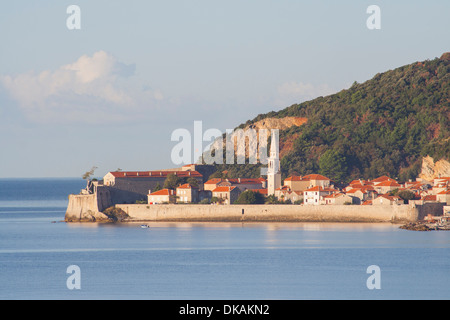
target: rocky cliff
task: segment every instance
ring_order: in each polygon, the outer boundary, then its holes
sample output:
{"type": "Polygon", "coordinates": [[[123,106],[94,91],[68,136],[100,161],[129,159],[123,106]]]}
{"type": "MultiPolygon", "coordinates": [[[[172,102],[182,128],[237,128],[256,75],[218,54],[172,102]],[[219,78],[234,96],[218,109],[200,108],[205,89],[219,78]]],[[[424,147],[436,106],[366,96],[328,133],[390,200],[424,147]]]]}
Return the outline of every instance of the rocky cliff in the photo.
{"type": "Polygon", "coordinates": [[[285,117],[283,118],[265,118],[245,127],[244,131],[249,128],[258,129],[265,129],[269,130],[274,129],[284,130],[294,126],[300,126],[307,123],[308,119],[303,117],[285,117]]]}
{"type": "MultiPolygon", "coordinates": [[[[259,151],[258,147],[261,146],[259,138],[259,130],[266,129],[267,131],[267,137],[270,137],[272,129],[285,130],[294,127],[298,127],[307,123],[308,119],[303,117],[285,117],[283,118],[266,118],[246,126],[242,129],[244,133],[249,129],[254,129],[256,134],[256,139],[251,139],[245,140],[245,150],[239,146],[241,146],[238,140],[239,136],[239,132],[235,130],[227,139],[234,141],[235,156],[239,156],[244,155],[248,156],[248,150],[254,150],[259,151]]],[[[290,139],[280,140],[279,150],[281,157],[292,149],[292,144],[296,136],[291,136],[290,139]]],[[[219,139],[211,145],[211,149],[226,148],[226,139],[219,139]]]]}
{"type": "Polygon", "coordinates": [[[450,162],[444,159],[439,160],[435,163],[433,158],[429,156],[423,158],[422,163],[422,168],[419,177],[427,181],[431,181],[435,178],[444,177],[450,177],[450,162]]]}

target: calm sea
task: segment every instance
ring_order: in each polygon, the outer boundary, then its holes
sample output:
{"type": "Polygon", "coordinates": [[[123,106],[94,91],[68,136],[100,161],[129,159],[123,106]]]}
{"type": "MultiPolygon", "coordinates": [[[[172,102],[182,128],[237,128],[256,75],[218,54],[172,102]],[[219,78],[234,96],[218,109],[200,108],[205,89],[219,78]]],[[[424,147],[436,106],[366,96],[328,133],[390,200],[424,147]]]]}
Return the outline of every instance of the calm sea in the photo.
{"type": "Polygon", "coordinates": [[[384,224],[276,223],[151,223],[148,229],[140,228],[140,224],[67,224],[63,222],[68,193],[78,193],[85,181],[78,179],[0,179],[0,299],[165,299],[170,300],[191,299],[198,300],[221,299],[225,300],[258,299],[292,300],[297,299],[450,299],[450,231],[420,232],[401,230],[398,225],[384,224]],[[78,266],[76,282],[81,288],[69,290],[66,281],[75,274],[67,272],[68,266],[78,266]],[[375,276],[380,288],[370,290],[367,285],[368,278],[375,276]],[[366,269],[374,264],[380,270],[373,274],[366,269]]]}

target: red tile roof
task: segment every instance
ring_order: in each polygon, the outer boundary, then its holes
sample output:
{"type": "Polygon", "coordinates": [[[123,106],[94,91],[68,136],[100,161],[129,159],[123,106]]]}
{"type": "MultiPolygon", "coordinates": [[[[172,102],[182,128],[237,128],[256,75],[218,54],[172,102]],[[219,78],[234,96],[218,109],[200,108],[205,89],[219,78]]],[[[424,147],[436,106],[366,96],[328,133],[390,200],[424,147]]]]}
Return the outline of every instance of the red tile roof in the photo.
{"type": "Polygon", "coordinates": [[[423,197],[423,200],[426,201],[437,201],[437,196],[435,195],[427,195],[423,197]]]}
{"type": "Polygon", "coordinates": [[[212,192],[230,192],[237,187],[233,186],[220,186],[222,187],[218,187],[212,190],[212,192]]]}
{"type": "Polygon", "coordinates": [[[346,195],[343,193],[334,193],[329,195],[324,196],[324,198],[335,198],[346,195]]]}
{"type": "Polygon", "coordinates": [[[401,187],[400,186],[402,185],[398,184],[395,180],[386,181],[388,180],[385,181],[378,184],[377,183],[377,187],[382,186],[401,187]]]}
{"type": "Polygon", "coordinates": [[[199,188],[188,183],[185,184],[183,184],[177,187],[177,189],[190,189],[195,188],[193,189],[197,189],[199,188]]]}
{"type": "Polygon", "coordinates": [[[171,174],[174,174],[179,177],[190,177],[188,176],[197,177],[204,177],[197,171],[118,171],[114,172],[109,172],[116,178],[134,178],[147,177],[145,178],[152,177],[166,177],[171,174]]]}
{"type": "Polygon", "coordinates": [[[349,184],[350,187],[359,189],[364,187],[365,186],[360,183],[354,183],[352,184],[353,183],[349,184]]]}
{"type": "Polygon", "coordinates": [[[150,194],[150,195],[154,196],[155,195],[174,195],[174,191],[170,189],[161,189],[163,190],[156,191],[150,194]]]}
{"type": "Polygon", "coordinates": [[[352,193],[352,194],[357,192],[358,191],[362,192],[363,193],[367,193],[366,189],[354,188],[346,192],[348,195],[348,193],[352,193]]]}
{"type": "Polygon", "coordinates": [[[254,192],[257,192],[261,194],[266,195],[268,194],[268,190],[266,189],[246,189],[254,192]]]}
{"type": "Polygon", "coordinates": [[[380,182],[392,180],[394,180],[387,176],[382,176],[380,177],[379,177],[375,179],[371,180],[371,182],[380,182]]]}
{"type": "Polygon", "coordinates": [[[302,176],[296,176],[294,175],[289,177],[284,180],[286,181],[301,181],[320,180],[330,180],[330,179],[322,175],[318,174],[308,174],[310,175],[302,176]]]}
{"type": "Polygon", "coordinates": [[[291,176],[285,179],[285,181],[309,181],[308,179],[304,180],[302,176],[297,176],[293,175],[295,176],[291,176]]]}
{"type": "Polygon", "coordinates": [[[221,178],[214,178],[212,179],[211,179],[205,182],[204,184],[216,184],[223,181],[221,178]]]}
{"type": "Polygon", "coordinates": [[[332,180],[322,175],[318,174],[309,174],[311,175],[307,175],[303,177],[303,179],[310,180],[332,180]]]}
{"type": "Polygon", "coordinates": [[[265,179],[261,178],[254,179],[250,178],[239,178],[237,179],[225,179],[229,182],[233,184],[260,184],[265,181],[266,181],[265,179]]]}
{"type": "Polygon", "coordinates": [[[315,187],[310,188],[304,191],[307,191],[305,192],[314,191],[321,191],[328,192],[339,191],[337,190],[332,188],[319,186],[315,186],[315,187]]]}

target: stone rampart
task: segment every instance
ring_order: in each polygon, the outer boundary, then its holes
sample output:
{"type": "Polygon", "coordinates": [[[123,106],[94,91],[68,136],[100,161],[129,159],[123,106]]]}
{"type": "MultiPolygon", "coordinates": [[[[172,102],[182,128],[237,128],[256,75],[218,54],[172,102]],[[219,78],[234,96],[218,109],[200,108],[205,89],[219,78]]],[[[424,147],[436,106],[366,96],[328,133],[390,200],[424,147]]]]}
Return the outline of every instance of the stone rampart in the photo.
{"type": "Polygon", "coordinates": [[[418,209],[408,205],[372,206],[332,205],[309,206],[301,205],[205,205],[185,204],[153,205],[124,204],[115,206],[126,212],[129,217],[127,221],[239,221],[284,222],[399,222],[417,221],[418,217],[418,209]]]}
{"type": "Polygon", "coordinates": [[[105,221],[109,218],[101,212],[103,211],[111,205],[111,199],[109,189],[105,187],[98,187],[96,193],[90,194],[69,195],[69,201],[65,216],[65,222],[71,222],[75,221],[79,222],[88,221],[105,221]]]}

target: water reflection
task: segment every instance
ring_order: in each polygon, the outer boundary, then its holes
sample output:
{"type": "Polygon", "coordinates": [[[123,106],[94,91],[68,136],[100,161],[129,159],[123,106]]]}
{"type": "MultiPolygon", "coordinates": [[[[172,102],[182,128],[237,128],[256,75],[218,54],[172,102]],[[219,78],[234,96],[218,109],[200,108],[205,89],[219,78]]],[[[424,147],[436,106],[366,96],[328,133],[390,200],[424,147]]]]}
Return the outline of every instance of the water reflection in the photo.
{"type": "MultiPolygon", "coordinates": [[[[194,229],[204,228],[209,229],[253,228],[257,228],[269,230],[294,230],[317,231],[364,231],[373,230],[378,231],[397,229],[400,225],[388,223],[343,223],[321,222],[158,222],[150,222],[152,221],[144,223],[152,228],[194,229]]],[[[70,227],[119,227],[132,227],[137,228],[141,226],[142,222],[107,223],[96,223],[88,222],[84,223],[72,222],[66,224],[70,227]]]]}

